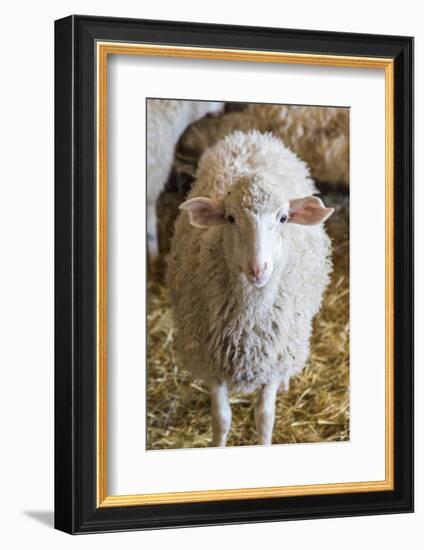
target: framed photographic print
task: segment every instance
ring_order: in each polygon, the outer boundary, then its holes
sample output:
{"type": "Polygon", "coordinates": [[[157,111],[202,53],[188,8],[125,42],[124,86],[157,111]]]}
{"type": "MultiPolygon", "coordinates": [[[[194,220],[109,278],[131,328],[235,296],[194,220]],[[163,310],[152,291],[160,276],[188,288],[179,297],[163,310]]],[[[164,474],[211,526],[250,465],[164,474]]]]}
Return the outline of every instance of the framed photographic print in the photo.
{"type": "Polygon", "coordinates": [[[405,512],[413,510],[413,38],[405,37],[72,16],[55,23],[55,526],[62,531],[78,533],[405,512]]]}

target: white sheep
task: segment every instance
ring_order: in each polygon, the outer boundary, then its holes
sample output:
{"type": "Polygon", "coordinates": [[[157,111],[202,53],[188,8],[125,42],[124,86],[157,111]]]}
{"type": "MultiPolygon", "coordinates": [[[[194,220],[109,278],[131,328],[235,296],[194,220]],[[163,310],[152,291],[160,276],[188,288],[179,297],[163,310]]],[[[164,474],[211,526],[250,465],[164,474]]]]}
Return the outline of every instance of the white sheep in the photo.
{"type": "Polygon", "coordinates": [[[212,403],[213,446],[225,446],[231,419],[228,393],[230,389],[247,394],[259,388],[261,392],[254,412],[259,444],[271,444],[275,412],[275,398],[279,388],[287,389],[290,378],[302,370],[308,357],[313,316],[318,312],[331,270],[331,243],[322,224],[334,211],[312,194],[316,192],[306,164],[272,135],[252,131],[247,133],[235,132],[205,152],[201,159],[196,180],[188,199],[181,205],[169,256],[167,279],[171,294],[176,332],[175,338],[178,362],[209,385],[212,403]]]}
{"type": "Polygon", "coordinates": [[[147,102],[147,228],[149,257],[153,262],[157,259],[159,251],[157,233],[156,202],[168,179],[173,162],[175,145],[183,132],[191,123],[201,118],[209,112],[218,112],[224,104],[217,102],[150,99],[147,102]]]}

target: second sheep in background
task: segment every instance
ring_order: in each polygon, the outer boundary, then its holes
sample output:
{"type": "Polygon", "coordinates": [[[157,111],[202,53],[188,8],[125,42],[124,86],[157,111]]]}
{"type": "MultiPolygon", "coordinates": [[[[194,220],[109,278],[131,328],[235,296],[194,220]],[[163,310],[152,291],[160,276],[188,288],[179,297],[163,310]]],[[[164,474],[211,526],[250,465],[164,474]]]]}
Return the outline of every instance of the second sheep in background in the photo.
{"type": "Polygon", "coordinates": [[[218,102],[170,100],[160,99],[148,99],[147,112],[147,228],[149,259],[151,263],[157,260],[159,252],[157,229],[156,202],[166,183],[173,163],[176,143],[183,132],[193,122],[203,117],[208,113],[215,113],[223,108],[223,103],[218,102]]]}
{"type": "Polygon", "coordinates": [[[297,154],[310,168],[312,179],[346,189],[349,184],[349,109],[345,108],[266,104],[252,104],[241,110],[227,113],[212,120],[203,120],[196,123],[185,132],[178,147],[185,153],[177,164],[177,169],[194,175],[197,162],[202,153],[221,139],[235,131],[248,131],[254,129],[264,132],[270,132],[283,141],[284,145],[297,154]]]}

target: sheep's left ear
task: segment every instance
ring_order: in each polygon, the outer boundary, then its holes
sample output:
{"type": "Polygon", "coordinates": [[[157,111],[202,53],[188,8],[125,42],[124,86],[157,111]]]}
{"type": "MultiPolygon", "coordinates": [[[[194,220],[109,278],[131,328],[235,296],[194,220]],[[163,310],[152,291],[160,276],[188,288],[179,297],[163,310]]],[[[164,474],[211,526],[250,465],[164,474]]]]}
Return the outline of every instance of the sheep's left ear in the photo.
{"type": "Polygon", "coordinates": [[[296,199],[289,201],[289,215],[288,222],[304,225],[315,225],[328,219],[334,211],[334,209],[325,207],[324,203],[318,197],[312,196],[296,199]]]}
{"type": "Polygon", "coordinates": [[[205,228],[218,225],[225,223],[225,212],[223,200],[204,197],[196,197],[186,201],[179,206],[179,209],[184,210],[188,212],[190,224],[194,226],[194,227],[205,228]]]}

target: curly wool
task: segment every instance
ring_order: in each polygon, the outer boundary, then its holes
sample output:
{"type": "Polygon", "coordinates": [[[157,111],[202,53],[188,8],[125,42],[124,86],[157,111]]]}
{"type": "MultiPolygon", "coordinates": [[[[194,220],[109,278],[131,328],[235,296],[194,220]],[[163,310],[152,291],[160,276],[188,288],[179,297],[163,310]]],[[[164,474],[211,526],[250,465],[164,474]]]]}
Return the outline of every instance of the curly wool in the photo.
{"type": "Polygon", "coordinates": [[[308,164],[313,178],[319,181],[337,185],[349,186],[349,110],[345,108],[275,105],[268,104],[249,104],[245,111],[231,112],[212,120],[201,121],[197,123],[182,136],[181,145],[184,150],[190,151],[199,156],[207,147],[211,147],[218,141],[236,130],[247,131],[254,129],[264,132],[271,132],[308,164]]]}
{"type": "MultiPolygon", "coordinates": [[[[283,268],[276,265],[270,280],[263,288],[254,288],[244,276],[229,269],[223,246],[223,226],[200,229],[190,226],[186,211],[178,216],[169,257],[167,278],[173,304],[177,353],[179,364],[207,382],[212,379],[226,381],[233,390],[248,393],[276,379],[281,380],[282,387],[287,388],[291,377],[302,370],[308,357],[313,318],[320,308],[323,292],[328,283],[331,270],[331,244],[323,225],[307,226],[288,224],[285,230],[285,241],[289,249],[288,261],[283,268]]],[[[291,199],[312,194],[315,190],[306,165],[279,140],[271,135],[254,131],[246,133],[237,132],[225,138],[204,154],[199,165],[197,178],[189,197],[204,196],[223,198],[233,206],[239,204],[261,211],[291,199]]]]}
{"type": "Polygon", "coordinates": [[[189,125],[210,112],[217,112],[223,107],[223,103],[217,102],[150,99],[147,102],[147,199],[149,203],[154,203],[163,189],[170,173],[174,157],[175,146],[180,136],[189,125]]]}

